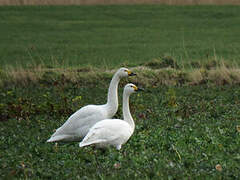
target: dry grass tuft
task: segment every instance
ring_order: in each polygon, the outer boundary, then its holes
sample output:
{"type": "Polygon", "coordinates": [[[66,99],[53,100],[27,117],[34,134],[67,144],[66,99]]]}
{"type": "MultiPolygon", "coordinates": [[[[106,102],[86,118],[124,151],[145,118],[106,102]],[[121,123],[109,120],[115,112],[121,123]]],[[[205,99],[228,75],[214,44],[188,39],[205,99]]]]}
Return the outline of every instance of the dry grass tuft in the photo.
{"type": "Polygon", "coordinates": [[[204,75],[205,73],[203,69],[195,69],[190,73],[188,75],[189,81],[191,82],[191,86],[192,85],[202,84],[204,81],[205,80],[204,75]]]}
{"type": "Polygon", "coordinates": [[[4,78],[1,78],[0,76],[0,80],[1,84],[6,82],[7,83],[11,83],[15,84],[26,85],[32,82],[37,82],[42,76],[44,72],[44,71],[40,65],[38,66],[36,66],[32,69],[25,69],[20,66],[19,65],[17,69],[15,68],[10,66],[6,68],[4,75],[4,78]]]}
{"type": "Polygon", "coordinates": [[[212,82],[213,82],[218,85],[222,85],[231,84],[229,85],[235,84],[239,84],[240,82],[240,70],[238,69],[231,69],[224,67],[226,66],[222,66],[215,69],[209,71],[208,76],[209,80],[212,82]]]}

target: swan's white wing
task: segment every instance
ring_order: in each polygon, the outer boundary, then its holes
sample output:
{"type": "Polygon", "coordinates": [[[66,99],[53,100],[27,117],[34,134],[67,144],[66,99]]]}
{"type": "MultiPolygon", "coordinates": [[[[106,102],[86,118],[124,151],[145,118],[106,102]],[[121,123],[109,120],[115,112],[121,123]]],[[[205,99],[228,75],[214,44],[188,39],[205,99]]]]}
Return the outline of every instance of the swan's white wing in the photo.
{"type": "Polygon", "coordinates": [[[82,139],[88,132],[91,127],[97,122],[104,119],[108,118],[107,115],[108,117],[106,110],[103,105],[88,105],[75,112],[74,114],[70,116],[68,120],[59,128],[56,131],[51,137],[48,141],[48,142],[59,141],[77,141],[82,139]]]}
{"type": "Polygon", "coordinates": [[[128,123],[124,121],[116,119],[106,119],[108,120],[103,120],[97,123],[90,129],[88,133],[79,145],[80,145],[80,147],[86,146],[92,144],[101,144],[104,146],[109,144],[117,147],[117,146],[122,144],[126,142],[132,134],[133,131],[132,130],[128,123]]]}

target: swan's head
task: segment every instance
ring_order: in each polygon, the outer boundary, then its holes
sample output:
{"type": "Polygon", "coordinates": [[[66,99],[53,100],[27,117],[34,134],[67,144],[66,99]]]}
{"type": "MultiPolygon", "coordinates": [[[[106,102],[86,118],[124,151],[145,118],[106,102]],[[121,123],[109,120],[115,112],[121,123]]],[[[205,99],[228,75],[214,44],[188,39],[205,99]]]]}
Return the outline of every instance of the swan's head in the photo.
{"type": "Polygon", "coordinates": [[[125,86],[124,91],[125,93],[130,95],[131,94],[135,92],[142,91],[144,90],[131,83],[130,83],[126,85],[125,86]]]}
{"type": "Polygon", "coordinates": [[[122,77],[120,78],[125,77],[137,75],[129,70],[129,69],[123,67],[119,69],[117,73],[119,77],[122,77]]]}

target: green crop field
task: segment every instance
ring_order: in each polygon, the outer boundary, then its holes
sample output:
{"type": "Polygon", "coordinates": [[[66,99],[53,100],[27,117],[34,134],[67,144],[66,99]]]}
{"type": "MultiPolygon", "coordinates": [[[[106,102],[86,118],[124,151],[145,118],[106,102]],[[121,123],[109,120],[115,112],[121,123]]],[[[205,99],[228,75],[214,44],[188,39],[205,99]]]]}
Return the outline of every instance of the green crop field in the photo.
{"type": "Polygon", "coordinates": [[[240,6],[171,6],[149,5],[104,5],[100,6],[0,6],[0,160],[0,179],[240,179],[240,73],[239,64],[240,40],[239,36],[240,24],[240,6]],[[70,115],[78,109],[88,104],[102,104],[106,102],[108,86],[113,74],[121,65],[130,68],[138,75],[121,81],[119,88],[119,109],[115,117],[122,118],[122,89],[127,82],[133,82],[146,90],[130,97],[130,108],[136,127],[133,135],[120,151],[110,147],[105,151],[91,147],[79,148],[79,142],[65,143],[46,143],[46,141],[56,129],[63,124],[70,115]]]}
{"type": "Polygon", "coordinates": [[[171,6],[149,5],[108,5],[104,6],[4,6],[0,7],[0,66],[5,67],[6,65],[19,66],[29,66],[33,64],[43,64],[47,67],[64,66],[79,67],[89,65],[114,68],[126,62],[129,65],[137,65],[155,58],[166,56],[171,56],[181,63],[186,64],[190,61],[199,61],[211,57],[215,57],[239,63],[240,41],[239,33],[240,25],[240,6],[171,6]]]}
{"type": "MultiPolygon", "coordinates": [[[[8,88],[1,92],[0,96],[1,100],[0,145],[0,179],[9,179],[13,178],[20,179],[109,179],[182,179],[187,178],[194,179],[198,178],[217,179],[239,179],[240,175],[239,167],[240,159],[240,153],[239,149],[240,143],[240,86],[210,86],[206,85],[190,87],[163,87],[147,88],[140,94],[134,94],[130,97],[131,111],[137,127],[133,135],[120,151],[110,148],[104,153],[91,147],[79,148],[78,143],[58,144],[50,144],[45,142],[54,131],[58,127],[66,120],[69,115],[80,107],[89,103],[100,104],[106,101],[107,83],[96,83],[91,87],[81,86],[77,84],[61,83],[65,80],[59,80],[59,84],[54,86],[44,82],[39,86],[24,88],[8,88]]],[[[116,117],[122,118],[121,106],[116,117]]],[[[121,100],[122,87],[119,92],[121,100]]]]}

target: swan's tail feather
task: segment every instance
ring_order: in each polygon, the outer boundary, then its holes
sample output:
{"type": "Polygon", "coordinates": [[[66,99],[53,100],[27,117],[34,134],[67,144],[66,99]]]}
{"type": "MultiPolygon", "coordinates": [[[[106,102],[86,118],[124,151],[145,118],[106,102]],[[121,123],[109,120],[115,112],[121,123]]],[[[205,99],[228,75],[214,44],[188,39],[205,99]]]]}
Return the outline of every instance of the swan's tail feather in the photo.
{"type": "Polygon", "coordinates": [[[83,147],[88,145],[82,142],[80,142],[79,145],[79,147],[83,147]]]}
{"type": "Polygon", "coordinates": [[[97,140],[89,142],[84,142],[84,139],[83,141],[79,143],[79,147],[82,147],[94,144],[102,143],[106,142],[104,140],[100,139],[98,140],[97,140]]]}
{"type": "Polygon", "coordinates": [[[67,137],[70,137],[67,135],[63,135],[59,136],[52,136],[49,140],[48,138],[47,142],[54,142],[66,140],[67,137]]]}
{"type": "Polygon", "coordinates": [[[56,136],[50,138],[46,141],[49,142],[55,142],[59,140],[60,139],[56,136]]]}

